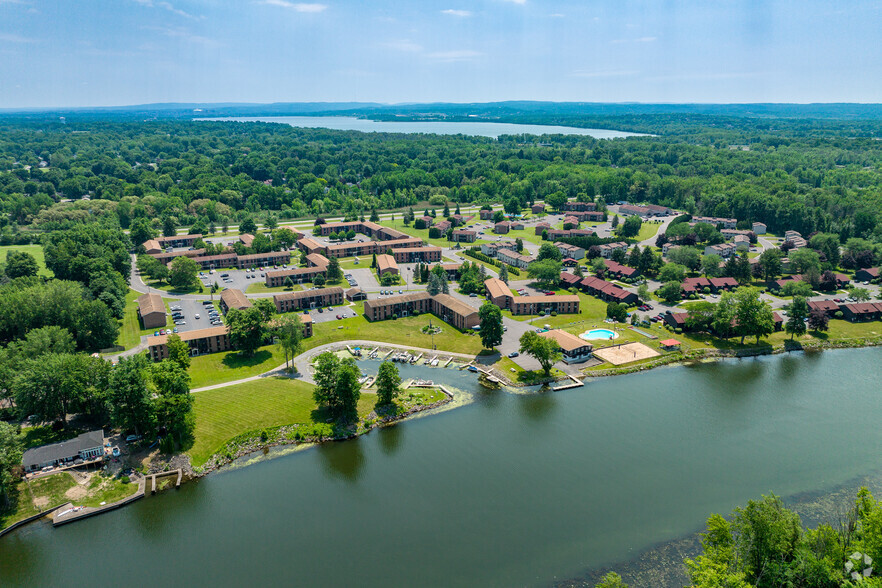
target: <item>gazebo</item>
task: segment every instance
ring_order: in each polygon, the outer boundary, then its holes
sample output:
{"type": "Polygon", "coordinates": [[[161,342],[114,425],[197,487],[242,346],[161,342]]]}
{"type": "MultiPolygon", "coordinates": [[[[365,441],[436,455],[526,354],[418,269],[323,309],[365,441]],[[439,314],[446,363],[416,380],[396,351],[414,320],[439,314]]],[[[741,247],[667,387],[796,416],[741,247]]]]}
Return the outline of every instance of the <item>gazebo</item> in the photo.
{"type": "Polygon", "coordinates": [[[660,342],[661,346],[666,350],[670,351],[671,350],[678,349],[681,345],[681,343],[675,339],[668,339],[660,342]]]}

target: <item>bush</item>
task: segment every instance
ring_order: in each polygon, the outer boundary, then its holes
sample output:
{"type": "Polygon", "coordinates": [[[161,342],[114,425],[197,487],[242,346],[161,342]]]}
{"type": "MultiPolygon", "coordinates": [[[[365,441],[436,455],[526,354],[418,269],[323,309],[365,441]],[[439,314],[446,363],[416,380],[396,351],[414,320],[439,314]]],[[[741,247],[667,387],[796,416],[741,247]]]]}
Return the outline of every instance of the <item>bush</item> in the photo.
{"type": "Polygon", "coordinates": [[[674,329],[674,332],[677,334],[682,334],[683,331],[682,328],[678,327],[674,329]]]}
{"type": "Polygon", "coordinates": [[[557,316],[558,314],[558,312],[556,311],[552,311],[551,314],[551,316],[557,316]]]}
{"type": "Polygon", "coordinates": [[[842,311],[836,311],[835,315],[833,316],[838,319],[842,319],[844,315],[842,311]]]}
{"type": "Polygon", "coordinates": [[[130,482],[130,478],[127,476],[122,476],[120,479],[121,483],[124,484],[129,484],[130,482]]]}
{"type": "Polygon", "coordinates": [[[392,315],[392,319],[395,320],[397,320],[398,316],[398,314],[396,313],[392,315]]]}

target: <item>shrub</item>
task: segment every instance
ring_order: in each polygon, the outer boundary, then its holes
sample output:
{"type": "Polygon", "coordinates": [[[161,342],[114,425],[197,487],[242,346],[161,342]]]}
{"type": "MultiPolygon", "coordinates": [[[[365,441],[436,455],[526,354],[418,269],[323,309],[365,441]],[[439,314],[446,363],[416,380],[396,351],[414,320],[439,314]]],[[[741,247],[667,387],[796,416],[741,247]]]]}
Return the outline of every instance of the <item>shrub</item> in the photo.
{"type": "Polygon", "coordinates": [[[551,314],[551,316],[557,316],[558,314],[558,312],[556,311],[552,311],[551,314]]]}
{"type": "Polygon", "coordinates": [[[127,476],[122,476],[120,479],[121,483],[124,484],[129,484],[130,482],[130,478],[127,476]]]}
{"type": "Polygon", "coordinates": [[[835,315],[833,316],[838,319],[842,319],[844,315],[842,311],[836,311],[835,315]]]}
{"type": "Polygon", "coordinates": [[[683,331],[682,328],[678,327],[673,331],[677,334],[682,334],[683,331]]]}

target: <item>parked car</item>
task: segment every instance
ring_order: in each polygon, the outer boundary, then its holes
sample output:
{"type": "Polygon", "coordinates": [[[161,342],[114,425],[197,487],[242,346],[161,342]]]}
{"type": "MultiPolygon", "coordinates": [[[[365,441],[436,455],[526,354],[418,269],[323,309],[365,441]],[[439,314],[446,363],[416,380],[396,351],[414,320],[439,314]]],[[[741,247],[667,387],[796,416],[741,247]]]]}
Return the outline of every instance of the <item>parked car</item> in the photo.
{"type": "Polygon", "coordinates": [[[119,457],[121,454],[119,447],[113,447],[112,452],[113,457],[119,457]]]}
{"type": "Polygon", "coordinates": [[[512,352],[508,354],[509,359],[510,358],[514,358],[519,356],[519,353],[517,352],[512,352]]]}
{"type": "Polygon", "coordinates": [[[133,434],[132,435],[128,435],[126,438],[126,443],[132,443],[140,440],[142,436],[133,434]]]}

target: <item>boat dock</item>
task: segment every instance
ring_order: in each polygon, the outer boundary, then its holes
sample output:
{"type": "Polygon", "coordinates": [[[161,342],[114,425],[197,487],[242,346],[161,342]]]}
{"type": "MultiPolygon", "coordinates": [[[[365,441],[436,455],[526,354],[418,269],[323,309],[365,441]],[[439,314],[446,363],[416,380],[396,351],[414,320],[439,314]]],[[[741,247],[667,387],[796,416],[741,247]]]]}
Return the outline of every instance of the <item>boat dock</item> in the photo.
{"type": "Polygon", "coordinates": [[[553,391],[557,391],[576,388],[584,386],[584,382],[578,379],[574,376],[570,374],[566,374],[571,381],[568,381],[560,385],[551,387],[553,391]]]}

